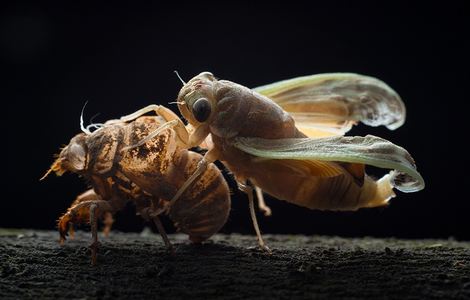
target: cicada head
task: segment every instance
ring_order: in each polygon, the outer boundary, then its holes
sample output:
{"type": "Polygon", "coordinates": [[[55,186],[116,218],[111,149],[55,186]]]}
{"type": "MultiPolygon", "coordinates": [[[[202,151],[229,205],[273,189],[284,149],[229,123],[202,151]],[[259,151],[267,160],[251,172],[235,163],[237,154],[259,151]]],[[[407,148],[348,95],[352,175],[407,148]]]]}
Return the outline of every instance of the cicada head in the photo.
{"type": "Polygon", "coordinates": [[[208,123],[213,115],[216,105],[216,100],[214,92],[214,87],[218,80],[209,72],[203,72],[193,78],[183,86],[178,96],[178,107],[182,114],[190,123],[196,127],[203,123],[208,123]]]}
{"type": "Polygon", "coordinates": [[[209,133],[222,138],[231,138],[237,135],[245,129],[253,132],[253,128],[261,124],[262,130],[267,130],[272,131],[271,121],[275,119],[283,121],[286,117],[282,109],[268,99],[248,88],[227,80],[218,80],[210,72],[203,72],[190,80],[180,91],[177,102],[181,113],[195,129],[194,140],[201,143],[209,133]],[[257,116],[263,116],[266,122],[259,122],[257,116]]]}
{"type": "Polygon", "coordinates": [[[41,180],[45,178],[50,172],[55,172],[57,176],[61,176],[68,171],[74,173],[81,173],[86,170],[87,164],[87,153],[88,151],[86,142],[87,136],[83,133],[77,135],[71,139],[70,143],[62,149],[60,153],[45,175],[41,179],[41,180]]]}

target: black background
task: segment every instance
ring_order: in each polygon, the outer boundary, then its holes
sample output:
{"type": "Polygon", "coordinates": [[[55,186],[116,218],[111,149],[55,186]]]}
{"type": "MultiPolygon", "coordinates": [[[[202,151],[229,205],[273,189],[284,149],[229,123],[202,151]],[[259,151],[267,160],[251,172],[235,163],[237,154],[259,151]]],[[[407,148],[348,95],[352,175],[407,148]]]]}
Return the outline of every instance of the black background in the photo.
{"type": "MultiPolygon", "coordinates": [[[[89,101],[86,118],[100,111],[99,121],[115,118],[152,103],[165,104],[174,100],[181,85],[173,73],[177,69],[186,81],[202,71],[211,71],[218,77],[252,87],[302,75],[326,72],[357,72],[377,77],[385,81],[401,95],[407,106],[408,118],[404,126],[395,131],[361,125],[350,133],[358,135],[375,134],[405,147],[414,157],[427,185],[424,191],[411,194],[399,193],[388,208],[368,209],[345,213],[312,211],[266,197],[274,212],[271,218],[260,217],[261,229],[267,233],[296,233],[352,236],[443,237],[470,239],[468,180],[468,113],[467,108],[468,94],[464,93],[469,78],[467,64],[469,32],[465,30],[469,17],[463,7],[451,2],[439,5],[374,4],[339,2],[306,5],[301,2],[255,4],[214,2],[206,3],[196,1],[191,4],[176,2],[168,7],[157,3],[138,6],[117,6],[90,4],[46,5],[22,3],[4,7],[1,14],[0,31],[0,56],[4,75],[2,97],[2,156],[3,174],[0,227],[54,228],[57,218],[86,186],[77,176],[50,177],[42,182],[37,181],[48,168],[59,148],[79,131],[79,114],[85,100],[89,101]]],[[[236,191],[233,180],[227,177],[234,191],[231,217],[222,232],[253,233],[245,196],[236,191]]],[[[117,230],[140,230],[144,225],[130,208],[118,215],[117,230]]]]}

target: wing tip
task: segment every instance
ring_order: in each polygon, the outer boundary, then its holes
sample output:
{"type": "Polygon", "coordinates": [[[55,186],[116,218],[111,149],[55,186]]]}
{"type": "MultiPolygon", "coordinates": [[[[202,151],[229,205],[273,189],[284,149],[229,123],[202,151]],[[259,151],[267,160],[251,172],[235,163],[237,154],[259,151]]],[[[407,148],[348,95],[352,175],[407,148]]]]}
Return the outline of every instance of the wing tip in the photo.
{"type": "Polygon", "coordinates": [[[390,180],[394,187],[400,191],[405,193],[409,193],[421,191],[425,188],[425,184],[424,180],[420,174],[416,172],[415,176],[398,171],[395,170],[390,172],[391,176],[390,180]]]}

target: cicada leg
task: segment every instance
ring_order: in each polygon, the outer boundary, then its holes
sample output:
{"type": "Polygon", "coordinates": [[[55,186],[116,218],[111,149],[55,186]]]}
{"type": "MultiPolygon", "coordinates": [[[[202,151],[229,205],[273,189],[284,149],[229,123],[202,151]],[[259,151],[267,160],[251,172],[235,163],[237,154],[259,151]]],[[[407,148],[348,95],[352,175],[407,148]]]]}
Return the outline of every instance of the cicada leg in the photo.
{"type": "Polygon", "coordinates": [[[152,219],[156,226],[163,240],[168,251],[174,256],[175,252],[174,248],[169,239],[159,217],[160,214],[164,212],[165,208],[155,209],[155,207],[152,202],[152,207],[144,207],[140,209],[139,210],[138,214],[147,220],[152,219]]]}
{"type": "Polygon", "coordinates": [[[120,120],[123,122],[128,122],[132,121],[149,112],[155,111],[158,115],[158,111],[162,108],[161,107],[160,105],[152,104],[135,111],[135,112],[121,117],[120,120]]]}
{"type": "Polygon", "coordinates": [[[175,255],[175,251],[173,246],[169,240],[169,239],[158,215],[154,215],[156,216],[152,216],[152,220],[153,220],[167,248],[171,255],[175,255]]]}
{"type": "Polygon", "coordinates": [[[259,245],[261,249],[269,254],[273,254],[269,248],[265,243],[262,237],[259,227],[258,223],[254,206],[253,192],[253,188],[252,187],[247,185],[239,182],[237,182],[238,186],[239,189],[247,194],[249,202],[249,205],[250,213],[253,224],[258,240],[259,245]]]}
{"type": "MultiPolygon", "coordinates": [[[[94,189],[89,189],[81,194],[77,196],[77,197],[73,202],[70,209],[69,210],[78,204],[86,201],[95,200],[100,200],[100,197],[95,193],[94,189]]],[[[68,226],[69,226],[68,233],[70,239],[73,239],[75,233],[74,229],[74,225],[71,221],[68,226]]],[[[61,244],[63,241],[61,237],[61,239],[61,244]]]]}
{"type": "Polygon", "coordinates": [[[90,200],[81,202],[71,207],[59,220],[58,224],[60,235],[60,241],[62,244],[65,240],[70,224],[77,224],[89,222],[91,226],[92,238],[92,242],[90,246],[92,254],[92,265],[96,265],[97,257],[97,250],[99,246],[97,231],[98,218],[106,213],[113,213],[113,209],[107,201],[101,200],[90,200]]]}
{"type": "MultiPolygon", "coordinates": [[[[189,148],[188,144],[189,142],[189,134],[184,124],[178,116],[173,112],[169,109],[165,107],[160,105],[152,104],[137,111],[131,114],[121,117],[120,121],[124,122],[128,122],[133,120],[149,112],[153,111],[159,116],[163,118],[167,123],[172,122],[172,127],[175,131],[181,143],[189,148]]],[[[152,133],[148,136],[152,135],[151,139],[157,135],[152,133]]],[[[145,140],[148,141],[149,139],[146,138],[145,140]]],[[[155,130],[159,130],[158,128],[155,130]]]]}
{"type": "Polygon", "coordinates": [[[163,131],[174,127],[177,126],[178,122],[177,120],[173,120],[160,125],[159,127],[137,143],[126,147],[121,148],[121,152],[124,152],[129,150],[143,145],[160,134],[163,131]]]}
{"type": "Polygon", "coordinates": [[[263,194],[262,189],[257,186],[255,186],[255,190],[257,197],[258,203],[258,207],[261,212],[266,216],[270,216],[272,215],[272,211],[270,207],[266,205],[263,194]]]}

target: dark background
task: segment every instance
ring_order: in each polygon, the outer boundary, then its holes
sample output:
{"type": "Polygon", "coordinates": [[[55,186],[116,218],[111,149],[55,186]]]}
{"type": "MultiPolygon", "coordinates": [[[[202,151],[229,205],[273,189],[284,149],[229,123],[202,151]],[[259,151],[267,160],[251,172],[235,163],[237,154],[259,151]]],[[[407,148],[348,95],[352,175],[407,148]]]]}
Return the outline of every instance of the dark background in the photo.
{"type": "MultiPolygon", "coordinates": [[[[290,1],[277,4],[177,2],[170,8],[157,3],[138,6],[114,6],[90,4],[48,5],[21,3],[3,7],[0,22],[0,57],[4,75],[2,93],[2,158],[3,174],[0,227],[54,228],[57,218],[86,186],[77,176],[50,177],[44,182],[37,181],[53,161],[52,155],[75,134],[79,132],[79,113],[87,99],[86,119],[100,111],[97,122],[118,117],[152,103],[164,104],[174,100],[181,85],[173,73],[176,68],[186,81],[202,71],[211,71],[218,77],[252,87],[307,74],[344,71],[367,74],[384,80],[401,95],[407,106],[408,118],[404,126],[393,132],[359,125],[350,134],[364,135],[369,133],[383,137],[406,148],[414,157],[427,185],[424,191],[411,194],[399,193],[389,207],[343,213],[312,211],[266,197],[274,215],[269,218],[260,217],[261,229],[266,233],[294,233],[360,236],[432,237],[470,239],[468,181],[467,110],[468,94],[464,93],[469,78],[467,64],[469,32],[465,30],[469,17],[463,6],[448,2],[443,5],[412,6],[401,4],[336,3],[307,5],[290,1]]],[[[233,180],[227,177],[234,191],[231,217],[222,232],[253,233],[245,196],[236,191],[233,180]]],[[[142,230],[143,224],[130,208],[118,215],[117,230],[142,230]]]]}

